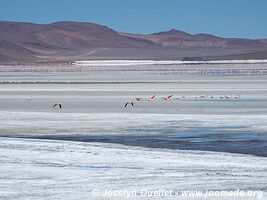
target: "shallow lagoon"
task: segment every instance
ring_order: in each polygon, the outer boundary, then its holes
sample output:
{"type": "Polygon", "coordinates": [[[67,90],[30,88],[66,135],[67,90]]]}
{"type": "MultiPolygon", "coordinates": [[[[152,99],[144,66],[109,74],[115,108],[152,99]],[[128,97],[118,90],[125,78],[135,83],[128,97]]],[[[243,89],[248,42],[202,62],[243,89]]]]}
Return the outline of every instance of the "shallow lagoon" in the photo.
{"type": "MultiPolygon", "coordinates": [[[[167,188],[179,192],[183,190],[249,190],[266,191],[267,113],[267,76],[224,76],[178,75],[164,70],[164,73],[152,71],[102,70],[94,70],[90,72],[73,73],[61,72],[6,72],[0,74],[0,80],[6,82],[0,85],[0,164],[1,173],[0,190],[3,198],[27,199],[31,198],[46,199],[56,198],[69,199],[81,199],[91,197],[92,190],[96,188],[113,190],[119,188],[134,189],[139,191],[143,188],[154,189],[167,188]],[[155,94],[156,100],[135,102],[136,97],[148,98],[155,94]],[[52,109],[53,103],[62,102],[63,109],[52,109]],[[123,108],[127,101],[134,101],[133,107],[123,108]],[[166,101],[161,98],[168,95],[173,95],[173,100],[166,101]],[[218,98],[223,95],[232,95],[230,100],[218,98]],[[199,99],[194,97],[206,94],[210,97],[199,99]],[[185,96],[183,100],[174,99],[185,96]],[[30,95],[33,100],[27,100],[30,95]],[[13,81],[20,81],[19,85],[13,81]],[[240,95],[238,99],[233,98],[240,95]]],[[[222,199],[257,199],[256,197],[238,198],[221,198],[222,199]]],[[[101,196],[93,199],[107,199],[101,196]]],[[[144,199],[139,196],[133,199],[144,199]]]]}

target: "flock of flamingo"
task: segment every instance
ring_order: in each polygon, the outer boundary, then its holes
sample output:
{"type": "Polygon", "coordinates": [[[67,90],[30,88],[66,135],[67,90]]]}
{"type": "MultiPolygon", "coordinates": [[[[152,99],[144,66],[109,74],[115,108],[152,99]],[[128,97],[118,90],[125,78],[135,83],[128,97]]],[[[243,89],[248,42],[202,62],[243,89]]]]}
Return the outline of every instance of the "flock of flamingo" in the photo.
{"type": "MultiPolygon", "coordinates": [[[[146,101],[155,101],[156,99],[156,95],[154,95],[148,98],[138,97],[137,97],[133,100],[135,101],[127,101],[124,105],[125,108],[131,106],[132,108],[135,104],[135,102],[146,101]]],[[[164,101],[179,100],[186,100],[186,96],[177,97],[173,97],[173,95],[167,95],[169,96],[162,97],[159,99],[164,101]]],[[[231,95],[223,95],[218,97],[216,97],[220,99],[224,99],[229,100],[233,98],[235,99],[239,99],[240,97],[240,95],[233,96],[231,95]]],[[[216,98],[215,96],[206,95],[202,95],[200,96],[195,96],[194,98],[195,100],[202,99],[216,99],[216,98]]],[[[58,108],[62,109],[62,103],[56,103],[52,105],[52,108],[58,108]]],[[[30,96],[26,99],[29,101],[30,101],[33,99],[32,96],[30,96]]]]}
{"type": "MultiPolygon", "coordinates": [[[[146,101],[152,101],[156,100],[156,95],[154,95],[148,98],[138,97],[137,97],[132,101],[127,101],[124,105],[125,108],[129,106],[134,106],[135,102],[146,101]]],[[[167,95],[169,96],[162,97],[159,99],[164,101],[177,100],[186,100],[186,96],[177,97],[173,97],[173,95],[167,95]]],[[[228,100],[233,99],[239,99],[240,97],[240,95],[234,95],[236,96],[228,95],[222,95],[218,97],[217,98],[218,99],[224,99],[228,100]]],[[[199,99],[216,99],[216,98],[215,96],[207,95],[202,95],[200,96],[196,96],[192,99],[198,100],[199,99]]]]}

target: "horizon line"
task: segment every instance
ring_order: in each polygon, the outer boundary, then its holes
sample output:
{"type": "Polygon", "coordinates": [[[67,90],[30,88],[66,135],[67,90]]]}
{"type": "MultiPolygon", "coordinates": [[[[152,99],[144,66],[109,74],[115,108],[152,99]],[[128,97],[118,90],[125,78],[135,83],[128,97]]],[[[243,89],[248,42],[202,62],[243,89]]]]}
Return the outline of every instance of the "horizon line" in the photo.
{"type": "Polygon", "coordinates": [[[125,33],[139,35],[151,35],[156,33],[167,32],[173,30],[179,31],[192,35],[205,34],[223,38],[228,39],[243,39],[256,40],[267,39],[267,36],[262,38],[254,38],[236,37],[228,37],[219,35],[212,33],[207,33],[201,32],[193,34],[176,28],[172,28],[167,30],[162,30],[157,32],[147,33],[137,33],[120,31],[116,30],[116,29],[104,24],[91,21],[86,21],[68,20],[62,20],[50,22],[43,23],[39,22],[25,21],[19,21],[5,20],[1,20],[0,18],[0,23],[4,22],[11,23],[23,23],[27,24],[44,25],[51,25],[57,23],[67,22],[74,23],[89,23],[107,27],[119,33],[125,33]]]}

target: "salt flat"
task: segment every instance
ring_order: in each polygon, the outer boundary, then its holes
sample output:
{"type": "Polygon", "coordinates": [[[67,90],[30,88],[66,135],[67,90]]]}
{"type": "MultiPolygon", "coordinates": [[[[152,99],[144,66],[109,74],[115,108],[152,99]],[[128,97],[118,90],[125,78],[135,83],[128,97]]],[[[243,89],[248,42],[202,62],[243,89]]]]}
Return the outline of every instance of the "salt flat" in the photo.
{"type": "MultiPolygon", "coordinates": [[[[125,197],[105,197],[105,190],[132,190],[137,191],[137,196],[130,197],[133,199],[161,199],[164,197],[143,197],[140,193],[143,189],[152,190],[164,189],[173,191],[173,196],[163,198],[166,199],[204,199],[204,197],[183,197],[181,191],[186,190],[225,190],[266,191],[266,184],[267,176],[266,172],[267,160],[266,158],[245,155],[196,151],[184,151],[161,149],[131,147],[123,145],[117,145],[98,143],[70,142],[41,140],[19,139],[1,138],[0,143],[0,183],[1,199],[111,199],[125,199],[125,197]],[[96,190],[99,193],[91,193],[96,190]]],[[[218,199],[267,199],[264,193],[257,193],[257,195],[252,197],[221,197],[218,199]]],[[[215,199],[215,197],[208,197],[207,199],[215,199]]]]}

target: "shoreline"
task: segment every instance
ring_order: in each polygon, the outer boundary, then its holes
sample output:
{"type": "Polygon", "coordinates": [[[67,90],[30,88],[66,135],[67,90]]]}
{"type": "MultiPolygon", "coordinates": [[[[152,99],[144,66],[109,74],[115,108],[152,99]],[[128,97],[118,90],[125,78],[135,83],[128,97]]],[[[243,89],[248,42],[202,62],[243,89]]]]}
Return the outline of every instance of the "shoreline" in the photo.
{"type": "MultiPolygon", "coordinates": [[[[78,142],[95,144],[122,145],[126,147],[138,147],[145,148],[153,150],[153,149],[190,151],[194,152],[195,151],[222,153],[257,156],[260,157],[267,158],[267,154],[266,150],[262,149],[259,145],[262,141],[251,141],[230,143],[226,141],[222,140],[218,140],[215,144],[210,144],[206,142],[202,143],[194,143],[190,144],[186,142],[176,141],[178,143],[170,143],[166,140],[158,140],[159,136],[154,136],[150,135],[144,136],[142,141],[142,137],[136,136],[130,136],[128,135],[124,136],[120,135],[116,136],[76,136],[78,135],[73,136],[69,135],[61,136],[52,135],[42,136],[20,136],[0,135],[0,138],[20,139],[24,139],[44,141],[49,141],[72,142],[78,142]],[[145,138],[149,138],[150,136],[150,140],[146,140],[145,138]],[[175,144],[179,144],[181,145],[180,147],[175,144]],[[238,149],[233,147],[238,146],[238,149]]],[[[162,138],[165,136],[163,134],[162,138]]]]}

